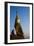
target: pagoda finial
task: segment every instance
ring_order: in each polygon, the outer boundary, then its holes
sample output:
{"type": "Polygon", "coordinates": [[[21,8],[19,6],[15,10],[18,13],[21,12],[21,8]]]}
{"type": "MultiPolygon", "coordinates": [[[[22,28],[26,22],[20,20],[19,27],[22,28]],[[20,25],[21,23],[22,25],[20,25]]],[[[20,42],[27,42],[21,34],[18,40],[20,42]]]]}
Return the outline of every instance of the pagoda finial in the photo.
{"type": "Polygon", "coordinates": [[[16,12],[16,17],[18,13],[17,14],[17,9],[16,12]]]}

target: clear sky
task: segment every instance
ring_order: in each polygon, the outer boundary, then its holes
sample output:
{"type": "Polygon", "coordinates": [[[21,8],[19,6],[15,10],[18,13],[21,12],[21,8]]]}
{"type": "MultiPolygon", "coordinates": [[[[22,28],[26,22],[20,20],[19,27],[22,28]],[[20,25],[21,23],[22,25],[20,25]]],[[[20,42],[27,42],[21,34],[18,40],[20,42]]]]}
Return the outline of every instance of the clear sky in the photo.
{"type": "Polygon", "coordinates": [[[29,23],[30,15],[30,8],[29,7],[17,6],[10,6],[10,31],[12,31],[14,27],[15,22],[16,12],[16,10],[19,16],[20,16],[20,20],[21,22],[20,23],[23,30],[23,32],[29,33],[29,25],[30,21],[29,23]]]}

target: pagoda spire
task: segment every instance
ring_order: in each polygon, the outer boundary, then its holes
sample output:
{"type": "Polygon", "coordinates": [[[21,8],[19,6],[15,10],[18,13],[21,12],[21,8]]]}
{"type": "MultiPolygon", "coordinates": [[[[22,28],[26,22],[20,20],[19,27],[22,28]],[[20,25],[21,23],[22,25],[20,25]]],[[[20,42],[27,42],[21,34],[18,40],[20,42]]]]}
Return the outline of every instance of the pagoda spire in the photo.
{"type": "Polygon", "coordinates": [[[16,8],[16,16],[15,21],[14,28],[11,33],[10,35],[10,39],[24,39],[24,34],[21,26],[20,19],[20,15],[19,17],[18,12],[16,8]]]}
{"type": "Polygon", "coordinates": [[[18,11],[16,9],[16,17],[18,15],[18,11]]]}

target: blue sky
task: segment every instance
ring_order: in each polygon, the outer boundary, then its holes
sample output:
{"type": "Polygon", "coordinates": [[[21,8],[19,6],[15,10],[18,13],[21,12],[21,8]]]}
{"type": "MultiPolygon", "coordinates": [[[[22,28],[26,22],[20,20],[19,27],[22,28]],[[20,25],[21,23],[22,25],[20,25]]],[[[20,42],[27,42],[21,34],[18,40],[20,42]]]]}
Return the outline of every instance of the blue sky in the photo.
{"type": "Polygon", "coordinates": [[[29,7],[17,6],[10,6],[10,31],[12,31],[14,27],[15,22],[16,12],[17,10],[17,15],[21,16],[20,17],[20,21],[22,21],[20,23],[23,30],[23,32],[29,33],[29,25],[30,21],[29,23],[30,15],[30,8],[29,7]]]}

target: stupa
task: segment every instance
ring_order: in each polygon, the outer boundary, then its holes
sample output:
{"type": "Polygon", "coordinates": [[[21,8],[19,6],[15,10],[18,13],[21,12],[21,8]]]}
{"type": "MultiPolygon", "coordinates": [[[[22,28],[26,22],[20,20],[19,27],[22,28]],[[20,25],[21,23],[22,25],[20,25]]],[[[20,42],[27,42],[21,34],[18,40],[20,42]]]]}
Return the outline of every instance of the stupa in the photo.
{"type": "Polygon", "coordinates": [[[15,30],[12,30],[11,35],[10,35],[10,39],[24,39],[24,33],[23,33],[23,30],[22,31],[21,24],[20,24],[20,16],[17,14],[17,12],[16,12],[15,24],[14,25],[15,30]],[[16,33],[15,33],[16,32],[16,33]],[[14,33],[15,33],[15,34],[14,33]]]}

